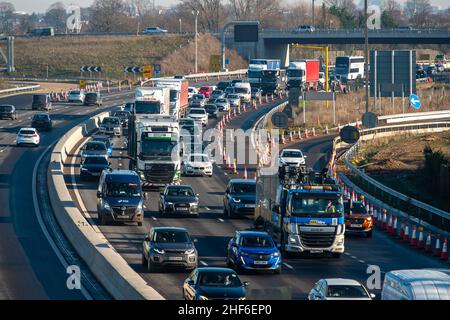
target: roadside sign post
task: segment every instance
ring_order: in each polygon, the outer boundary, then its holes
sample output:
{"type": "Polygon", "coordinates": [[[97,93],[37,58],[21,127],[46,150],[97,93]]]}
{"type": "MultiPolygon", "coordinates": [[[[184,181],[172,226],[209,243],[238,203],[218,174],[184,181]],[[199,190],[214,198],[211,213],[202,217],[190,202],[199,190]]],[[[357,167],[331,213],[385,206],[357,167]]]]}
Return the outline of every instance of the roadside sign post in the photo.
{"type": "Polygon", "coordinates": [[[336,116],[335,99],[336,97],[335,92],[306,92],[303,94],[304,118],[304,123],[306,123],[306,117],[305,112],[306,114],[305,107],[305,100],[326,101],[332,101],[333,115],[333,123],[335,126],[336,122],[336,116]]]}

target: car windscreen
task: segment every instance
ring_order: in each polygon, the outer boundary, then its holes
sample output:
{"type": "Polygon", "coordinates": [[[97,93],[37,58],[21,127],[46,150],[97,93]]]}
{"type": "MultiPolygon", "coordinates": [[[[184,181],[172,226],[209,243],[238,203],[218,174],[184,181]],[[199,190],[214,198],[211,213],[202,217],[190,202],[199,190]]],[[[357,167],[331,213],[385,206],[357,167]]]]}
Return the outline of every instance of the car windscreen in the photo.
{"type": "Polygon", "coordinates": [[[108,160],[104,157],[88,157],[84,160],[84,164],[97,164],[108,165],[108,160]]]}
{"type": "Polygon", "coordinates": [[[345,213],[354,214],[365,214],[367,213],[365,208],[363,204],[359,202],[351,202],[347,201],[345,202],[344,203],[344,209],[345,213]]]}
{"type": "Polygon", "coordinates": [[[327,288],[327,297],[340,298],[368,298],[368,296],[366,292],[362,286],[360,285],[329,285],[327,288]]]}
{"type": "Polygon", "coordinates": [[[112,182],[107,182],[106,189],[107,189],[106,194],[109,197],[137,197],[141,196],[141,187],[139,183],[117,182],[116,182],[110,181],[112,182]]]}
{"type": "Polygon", "coordinates": [[[223,271],[216,271],[212,272],[205,272],[200,274],[199,284],[200,286],[217,287],[239,287],[243,285],[237,275],[234,273],[223,271]]]}
{"type": "Polygon", "coordinates": [[[230,94],[229,96],[228,94],[228,99],[239,99],[239,96],[238,95],[230,94]]]}
{"type": "Polygon", "coordinates": [[[35,134],[35,131],[31,130],[20,130],[19,134],[23,134],[30,135],[35,134]]]}
{"type": "Polygon", "coordinates": [[[73,95],[79,95],[80,93],[80,91],[70,91],[70,94],[73,95]]]}
{"type": "Polygon", "coordinates": [[[37,114],[33,115],[32,121],[33,120],[49,120],[49,116],[45,114],[37,114]]]}
{"type": "Polygon", "coordinates": [[[270,248],[274,247],[274,243],[272,239],[268,236],[267,236],[246,235],[241,237],[241,241],[240,245],[245,247],[256,248],[270,248]]]}
{"type": "Polygon", "coordinates": [[[191,242],[190,239],[189,235],[185,231],[179,230],[162,230],[154,233],[154,235],[152,241],[158,243],[186,243],[191,242]]]}
{"type": "Polygon", "coordinates": [[[222,90],[215,90],[211,93],[214,95],[219,95],[223,93],[222,90]]]}
{"type": "Polygon", "coordinates": [[[136,101],[135,104],[135,113],[138,114],[159,114],[161,109],[161,103],[158,101],[136,101]]]}
{"type": "Polygon", "coordinates": [[[188,112],[191,114],[204,114],[206,113],[204,109],[192,109],[188,112]]]}
{"type": "Polygon", "coordinates": [[[193,97],[194,100],[203,100],[205,98],[203,94],[194,94],[193,97]]]}
{"type": "Polygon", "coordinates": [[[107,147],[111,146],[111,142],[109,138],[105,137],[106,138],[102,138],[98,137],[100,138],[94,138],[93,141],[100,142],[104,143],[106,146],[107,147]]]}
{"type": "Polygon", "coordinates": [[[130,114],[131,113],[121,111],[119,112],[115,112],[114,115],[115,117],[124,118],[128,118],[130,114]]]}
{"type": "Polygon", "coordinates": [[[302,157],[302,153],[297,151],[283,151],[282,156],[282,157],[291,158],[298,158],[302,157]]]}
{"type": "Polygon", "coordinates": [[[214,105],[206,105],[205,108],[207,111],[216,111],[217,109],[218,108],[214,105]]]}
{"type": "Polygon", "coordinates": [[[106,145],[102,142],[88,142],[85,147],[85,150],[94,151],[99,151],[106,150],[106,145]]]}
{"type": "Polygon", "coordinates": [[[194,193],[192,189],[187,187],[178,187],[174,188],[168,188],[167,193],[168,196],[180,196],[193,197],[194,195],[194,193]]]}
{"type": "Polygon", "coordinates": [[[225,103],[228,101],[225,99],[216,99],[215,102],[218,103],[225,103]]]}
{"type": "Polygon", "coordinates": [[[239,93],[244,94],[248,93],[248,88],[236,87],[235,88],[235,93],[239,93]]]}
{"type": "Polygon", "coordinates": [[[33,103],[38,103],[45,104],[46,102],[46,97],[48,96],[44,95],[34,95],[33,98],[33,103]]]}
{"type": "Polygon", "coordinates": [[[235,194],[245,194],[249,193],[256,194],[256,184],[246,183],[234,183],[232,187],[232,193],[235,194]]]}
{"type": "Polygon", "coordinates": [[[201,87],[200,90],[203,91],[207,91],[211,89],[208,87],[201,87]]]}
{"type": "Polygon", "coordinates": [[[107,117],[103,119],[102,124],[114,124],[118,125],[119,123],[119,119],[117,118],[107,117]]]}
{"type": "Polygon", "coordinates": [[[342,216],[344,208],[342,203],[339,198],[313,197],[303,194],[297,193],[292,195],[291,206],[291,213],[294,215],[299,215],[313,217],[319,217],[324,215],[329,216],[342,216]]]}
{"type": "Polygon", "coordinates": [[[86,95],[86,99],[97,99],[97,95],[98,97],[97,93],[87,93],[86,95]]]}
{"type": "Polygon", "coordinates": [[[189,157],[189,161],[194,162],[209,162],[209,157],[205,155],[192,155],[189,157]]]}
{"type": "Polygon", "coordinates": [[[13,108],[12,106],[0,106],[0,112],[11,112],[13,108]]]}

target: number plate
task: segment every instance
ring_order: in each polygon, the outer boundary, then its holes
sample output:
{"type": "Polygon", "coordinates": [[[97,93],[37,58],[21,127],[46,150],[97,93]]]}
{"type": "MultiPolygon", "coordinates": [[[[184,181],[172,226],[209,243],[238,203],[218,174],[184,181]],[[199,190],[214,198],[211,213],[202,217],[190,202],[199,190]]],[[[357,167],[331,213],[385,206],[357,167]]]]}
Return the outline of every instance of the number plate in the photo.
{"type": "Polygon", "coordinates": [[[254,264],[257,265],[266,265],[269,263],[266,261],[254,261],[254,264]]]}
{"type": "Polygon", "coordinates": [[[323,250],[310,250],[310,252],[314,254],[315,253],[323,253],[323,250]]]}
{"type": "Polygon", "coordinates": [[[175,261],[182,261],[183,258],[182,257],[174,256],[172,257],[168,257],[168,260],[175,261]]]}
{"type": "Polygon", "coordinates": [[[245,207],[248,208],[255,208],[255,205],[253,204],[245,204],[245,207]]]}
{"type": "Polygon", "coordinates": [[[188,211],[188,208],[180,207],[179,207],[175,210],[180,211],[188,211]]]}
{"type": "Polygon", "coordinates": [[[120,219],[129,219],[130,216],[128,215],[117,215],[117,218],[120,219]]]}
{"type": "Polygon", "coordinates": [[[362,224],[350,224],[350,227],[355,228],[361,228],[362,226],[362,224]]]}
{"type": "Polygon", "coordinates": [[[100,176],[100,172],[94,172],[93,171],[92,176],[100,176]]]}

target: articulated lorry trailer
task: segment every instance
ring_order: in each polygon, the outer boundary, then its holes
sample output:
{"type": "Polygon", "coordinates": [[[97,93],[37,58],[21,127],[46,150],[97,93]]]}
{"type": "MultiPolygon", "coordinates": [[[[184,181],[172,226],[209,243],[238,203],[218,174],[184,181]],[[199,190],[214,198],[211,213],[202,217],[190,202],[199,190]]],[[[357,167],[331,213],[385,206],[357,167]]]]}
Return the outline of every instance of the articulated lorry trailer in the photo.
{"type": "Polygon", "coordinates": [[[184,79],[162,79],[155,81],[155,86],[159,88],[165,87],[170,89],[170,103],[169,114],[174,116],[178,119],[186,113],[188,106],[188,91],[189,85],[188,80],[184,79]]]}
{"type": "Polygon", "coordinates": [[[320,64],[319,60],[304,59],[290,62],[287,71],[287,88],[297,88],[301,87],[305,90],[312,89],[316,89],[319,82],[319,78],[320,64]]]}
{"type": "Polygon", "coordinates": [[[262,175],[257,181],[257,200],[255,212],[255,227],[267,230],[285,254],[306,252],[314,254],[323,253],[331,254],[334,258],[339,258],[344,251],[344,235],[345,231],[343,195],[341,186],[333,179],[327,177],[321,173],[308,172],[305,166],[295,167],[287,165],[281,167],[278,175],[262,175]]]}

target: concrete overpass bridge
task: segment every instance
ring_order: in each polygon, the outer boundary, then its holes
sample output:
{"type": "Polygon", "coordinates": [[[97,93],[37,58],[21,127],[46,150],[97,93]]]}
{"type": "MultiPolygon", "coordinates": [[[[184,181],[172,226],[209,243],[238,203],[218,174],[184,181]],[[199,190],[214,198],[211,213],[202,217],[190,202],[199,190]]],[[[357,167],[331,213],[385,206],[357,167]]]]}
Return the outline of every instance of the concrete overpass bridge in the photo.
{"type": "MultiPolygon", "coordinates": [[[[337,45],[352,44],[364,44],[364,29],[325,29],[312,32],[294,32],[291,30],[261,30],[259,33],[259,41],[255,43],[237,43],[233,41],[233,32],[228,33],[226,37],[226,46],[237,50],[244,58],[258,58],[281,59],[283,64],[287,66],[289,62],[289,50],[290,44],[306,44],[325,45],[333,44],[337,45]]],[[[379,30],[369,30],[369,44],[377,45],[390,44],[399,44],[408,45],[412,48],[416,45],[450,45],[450,29],[381,29],[379,30]]]]}

